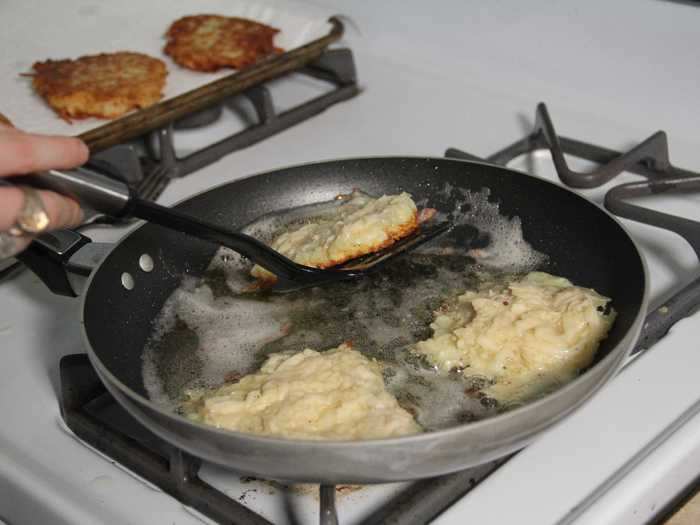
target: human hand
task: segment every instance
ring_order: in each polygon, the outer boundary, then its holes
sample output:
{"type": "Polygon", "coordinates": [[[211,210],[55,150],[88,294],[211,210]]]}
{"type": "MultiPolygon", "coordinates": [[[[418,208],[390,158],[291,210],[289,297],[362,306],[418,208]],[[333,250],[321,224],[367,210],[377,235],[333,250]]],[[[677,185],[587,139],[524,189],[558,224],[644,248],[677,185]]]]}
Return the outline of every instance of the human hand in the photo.
{"type": "MultiPolygon", "coordinates": [[[[22,220],[30,208],[43,214],[43,218],[48,218],[48,224],[41,226],[40,230],[59,229],[78,225],[82,218],[82,211],[76,202],[51,191],[12,186],[0,186],[0,260],[12,256],[21,251],[32,241],[32,232],[27,232],[22,220]]],[[[87,146],[78,138],[42,135],[27,133],[0,122],[0,177],[22,175],[48,169],[69,169],[80,165],[87,161],[89,154],[87,146]]]]}

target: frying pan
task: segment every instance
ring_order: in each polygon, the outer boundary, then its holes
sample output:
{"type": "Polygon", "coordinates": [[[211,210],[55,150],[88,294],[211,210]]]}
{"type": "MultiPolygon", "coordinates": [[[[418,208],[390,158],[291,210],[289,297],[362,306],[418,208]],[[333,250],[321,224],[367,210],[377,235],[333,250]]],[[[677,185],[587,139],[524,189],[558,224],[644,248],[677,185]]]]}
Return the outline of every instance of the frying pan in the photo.
{"type": "Polygon", "coordinates": [[[567,189],[532,176],[491,165],[451,159],[390,157],[329,161],[281,169],[231,182],[181,202],[176,208],[214,223],[239,228],[266,213],[331,200],[356,188],[377,195],[408,191],[418,201],[424,199],[437,210],[450,211],[455,207],[455,192],[436,192],[437,188],[450,187],[476,192],[488,188],[502,215],[520,218],[525,241],[548,257],[547,270],[610,297],[618,316],[607,338],[602,343],[593,364],[578,378],[542,398],[496,416],[446,429],[406,437],[351,442],[287,440],[226,431],[195,423],[149,400],[142,376],[142,351],[163,304],[186,276],[202,276],[218,247],[153,224],[145,224],[123,238],[90,274],[82,299],[83,336],[88,356],[99,377],[118,402],[151,431],[189,453],[248,475],[291,482],[311,482],[325,484],[386,482],[431,477],[461,470],[505,455],[523,447],[538,434],[562,419],[612,378],[639,335],[647,302],[647,274],[640,252],[622,226],[607,212],[567,189]],[[138,260],[146,253],[156,262],[151,272],[142,271],[138,260]],[[130,290],[122,284],[125,271],[134,279],[130,290]]]}

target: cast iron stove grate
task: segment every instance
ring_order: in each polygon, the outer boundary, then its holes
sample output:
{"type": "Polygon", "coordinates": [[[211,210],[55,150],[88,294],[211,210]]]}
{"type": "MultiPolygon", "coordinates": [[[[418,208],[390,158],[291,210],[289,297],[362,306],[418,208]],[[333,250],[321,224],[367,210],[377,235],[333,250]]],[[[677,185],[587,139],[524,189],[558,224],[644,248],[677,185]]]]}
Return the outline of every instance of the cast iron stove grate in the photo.
{"type": "MultiPolygon", "coordinates": [[[[268,524],[267,520],[197,477],[200,461],[161,440],[143,427],[115,402],[99,380],[84,354],[65,356],[60,363],[62,391],[62,414],[68,426],[81,439],[182,502],[218,522],[233,524],[268,524]]],[[[700,191],[700,175],[672,166],[669,161],[666,134],[658,132],[625,154],[557,135],[544,103],[537,106],[535,130],[527,137],[484,159],[452,148],[447,150],[446,156],[504,165],[518,156],[545,148],[549,149],[562,182],[576,188],[589,188],[605,184],[624,170],[644,176],[644,181],[617,185],[607,192],[605,206],[616,215],[673,231],[684,237],[700,258],[700,223],[638,206],[628,201],[635,197],[670,191],[700,191]],[[600,168],[588,173],[576,173],[568,167],[564,153],[601,164],[600,168]]],[[[509,459],[505,458],[476,468],[437,478],[416,482],[368,519],[365,524],[420,524],[429,522],[509,459]]],[[[673,324],[688,315],[700,305],[700,277],[690,283],[665,302],[664,306],[649,313],[634,353],[646,350],[665,335],[673,324]]],[[[333,487],[322,487],[320,520],[324,525],[338,523],[335,511],[333,487]]]]}

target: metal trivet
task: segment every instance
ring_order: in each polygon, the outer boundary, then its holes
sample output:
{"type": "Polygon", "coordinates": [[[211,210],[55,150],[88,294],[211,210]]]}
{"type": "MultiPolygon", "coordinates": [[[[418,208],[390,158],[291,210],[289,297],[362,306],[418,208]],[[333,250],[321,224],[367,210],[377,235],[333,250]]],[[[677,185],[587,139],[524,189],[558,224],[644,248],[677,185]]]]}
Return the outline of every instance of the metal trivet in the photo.
{"type": "MultiPolygon", "coordinates": [[[[61,414],[68,427],[82,440],[183,503],[218,523],[237,525],[271,525],[269,521],[207,483],[198,476],[201,461],[162,440],[144,427],[114,400],[99,379],[84,353],[64,356],[60,362],[61,396],[61,414]]],[[[432,519],[496,469],[505,459],[458,473],[416,482],[367,519],[362,525],[397,524],[424,524],[432,519]]],[[[321,524],[336,523],[335,488],[323,486],[321,490],[321,524]]]]}
{"type": "MultiPolygon", "coordinates": [[[[604,185],[624,171],[641,175],[645,180],[617,185],[609,190],[605,196],[604,205],[611,213],[624,218],[672,231],[687,241],[700,259],[700,222],[660,212],[628,202],[634,198],[668,192],[691,192],[700,191],[700,174],[673,166],[670,162],[666,132],[659,131],[625,153],[557,135],[545,104],[540,102],[536,107],[534,129],[528,136],[485,158],[481,158],[454,148],[446,149],[445,157],[483,161],[504,166],[518,156],[545,149],[550,151],[558,176],[563,183],[574,188],[591,188],[604,185]],[[569,168],[564,153],[596,163],[600,166],[589,172],[576,172],[569,168]]],[[[700,276],[669,298],[663,306],[648,313],[639,339],[631,354],[648,349],[666,334],[673,324],[686,317],[700,306],[700,276]]]]}

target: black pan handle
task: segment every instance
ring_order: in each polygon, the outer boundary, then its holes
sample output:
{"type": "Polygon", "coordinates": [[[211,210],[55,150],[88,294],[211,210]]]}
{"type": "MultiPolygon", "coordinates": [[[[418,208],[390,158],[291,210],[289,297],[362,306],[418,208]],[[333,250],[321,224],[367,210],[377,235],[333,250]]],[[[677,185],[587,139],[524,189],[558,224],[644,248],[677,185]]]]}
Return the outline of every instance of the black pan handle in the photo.
{"type": "MultiPolygon", "coordinates": [[[[118,217],[126,213],[133,194],[129,187],[124,183],[87,167],[80,167],[75,169],[62,171],[50,170],[31,175],[11,178],[11,183],[47,189],[73,198],[84,205],[112,216],[118,217]]],[[[23,263],[46,284],[53,293],[73,297],[77,295],[73,275],[88,276],[89,268],[71,264],[71,258],[91,240],[77,232],[70,230],[59,230],[44,233],[36,239],[21,253],[15,257],[23,263]]]]}
{"type": "Polygon", "coordinates": [[[81,248],[90,243],[90,239],[79,233],[71,230],[56,230],[58,231],[46,232],[37,238],[22,252],[15,257],[43,281],[52,292],[58,295],[73,297],[77,296],[74,282],[71,278],[71,274],[77,274],[87,278],[89,270],[77,267],[73,268],[70,263],[71,259],[81,248]]]}

